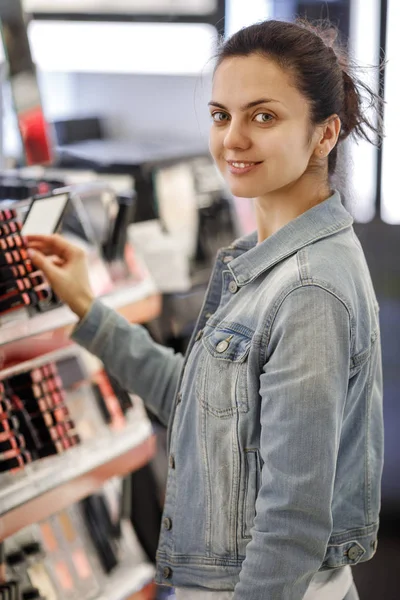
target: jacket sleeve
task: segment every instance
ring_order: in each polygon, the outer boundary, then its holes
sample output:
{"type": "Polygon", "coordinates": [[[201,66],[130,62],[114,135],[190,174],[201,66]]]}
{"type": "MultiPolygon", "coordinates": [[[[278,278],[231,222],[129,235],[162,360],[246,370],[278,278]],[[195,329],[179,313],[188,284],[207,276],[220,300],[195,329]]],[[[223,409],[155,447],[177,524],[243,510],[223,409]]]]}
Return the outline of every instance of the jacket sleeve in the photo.
{"type": "Polygon", "coordinates": [[[96,300],[83,320],[77,325],[72,334],[72,339],[102,360],[106,368],[119,382],[127,391],[135,393],[141,397],[149,409],[167,426],[172,408],[180,374],[183,364],[183,356],[155,343],[144,328],[139,325],[132,325],[117,313],[100,302],[96,300]]]}
{"type": "Polygon", "coordinates": [[[319,569],[323,561],[332,528],[331,508],[341,427],[349,380],[351,337],[350,316],[344,303],[330,291],[316,285],[304,285],[287,294],[275,316],[268,339],[268,354],[260,380],[261,412],[261,433],[260,450],[263,462],[261,485],[256,504],[256,515],[239,582],[235,589],[234,600],[302,600],[313,576],[319,569]]]}

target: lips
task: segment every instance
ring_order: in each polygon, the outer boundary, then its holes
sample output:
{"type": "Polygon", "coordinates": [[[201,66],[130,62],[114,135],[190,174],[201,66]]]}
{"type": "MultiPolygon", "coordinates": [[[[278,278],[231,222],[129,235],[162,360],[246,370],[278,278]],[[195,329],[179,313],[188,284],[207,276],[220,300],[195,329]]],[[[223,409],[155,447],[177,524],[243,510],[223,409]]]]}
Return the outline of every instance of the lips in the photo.
{"type": "Polygon", "coordinates": [[[255,169],[261,164],[261,162],[243,161],[235,161],[229,160],[227,161],[229,172],[234,175],[243,175],[253,171],[255,169]]]}
{"type": "Polygon", "coordinates": [[[227,161],[229,165],[234,167],[235,168],[242,168],[244,169],[248,167],[254,166],[261,163],[254,161],[237,161],[229,160],[227,161]]]}

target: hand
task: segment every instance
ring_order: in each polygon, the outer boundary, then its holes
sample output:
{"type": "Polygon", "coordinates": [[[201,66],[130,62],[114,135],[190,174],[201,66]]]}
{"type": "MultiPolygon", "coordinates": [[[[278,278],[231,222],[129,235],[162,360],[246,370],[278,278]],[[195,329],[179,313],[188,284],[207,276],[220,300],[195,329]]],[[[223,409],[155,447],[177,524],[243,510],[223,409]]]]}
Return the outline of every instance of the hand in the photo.
{"type": "Polygon", "coordinates": [[[90,308],[94,299],[94,295],[90,286],[85,252],[78,247],[68,242],[59,235],[44,236],[40,235],[30,235],[26,238],[31,259],[35,266],[43,271],[57,296],[63,301],[77,314],[79,318],[83,318],[90,308]]]}

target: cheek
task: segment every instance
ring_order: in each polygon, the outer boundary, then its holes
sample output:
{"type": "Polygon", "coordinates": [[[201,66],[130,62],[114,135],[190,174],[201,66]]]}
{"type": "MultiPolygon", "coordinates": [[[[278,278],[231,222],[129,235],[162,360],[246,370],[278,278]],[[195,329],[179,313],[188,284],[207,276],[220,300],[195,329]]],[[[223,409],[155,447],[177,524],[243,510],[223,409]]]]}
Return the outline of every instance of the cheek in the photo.
{"type": "Polygon", "coordinates": [[[296,170],[301,169],[307,165],[308,161],[308,151],[303,138],[299,133],[298,135],[293,131],[286,133],[282,131],[277,135],[273,135],[266,137],[263,145],[264,155],[267,161],[277,162],[280,168],[284,167],[287,170],[296,170]]]}

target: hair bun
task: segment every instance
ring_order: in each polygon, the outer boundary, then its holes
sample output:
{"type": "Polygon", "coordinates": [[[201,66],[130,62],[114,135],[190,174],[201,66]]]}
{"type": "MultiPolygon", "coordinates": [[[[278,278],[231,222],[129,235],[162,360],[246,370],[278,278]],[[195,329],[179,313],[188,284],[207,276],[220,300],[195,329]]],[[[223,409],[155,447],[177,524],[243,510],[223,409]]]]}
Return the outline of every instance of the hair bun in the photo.
{"type": "Polygon", "coordinates": [[[340,137],[342,140],[347,138],[352,132],[357,130],[362,124],[360,109],[361,105],[361,98],[357,88],[353,79],[346,70],[342,66],[343,86],[344,93],[343,112],[341,116],[342,126],[340,137]]]}

